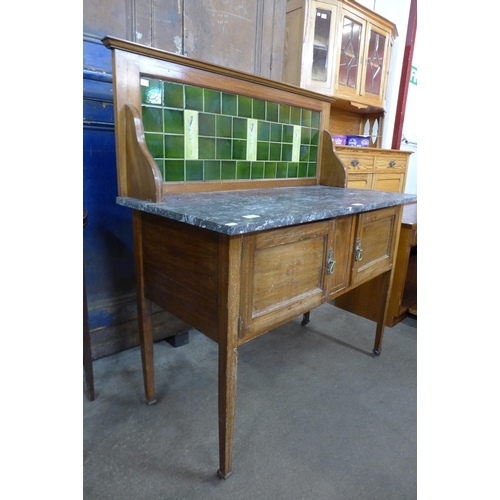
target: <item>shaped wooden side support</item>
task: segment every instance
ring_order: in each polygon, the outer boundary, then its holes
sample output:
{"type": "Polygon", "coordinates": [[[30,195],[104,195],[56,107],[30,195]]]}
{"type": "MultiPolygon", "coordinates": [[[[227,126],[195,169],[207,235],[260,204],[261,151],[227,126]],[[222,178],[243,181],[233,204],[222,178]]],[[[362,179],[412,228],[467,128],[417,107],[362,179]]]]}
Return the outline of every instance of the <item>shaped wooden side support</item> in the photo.
{"type": "Polygon", "coordinates": [[[345,188],[347,184],[347,172],[343,163],[337,155],[333,148],[332,136],[327,130],[323,130],[323,140],[321,154],[321,165],[320,184],[328,186],[345,188]]]}
{"type": "Polygon", "coordinates": [[[161,201],[162,195],[162,185],[163,181],[161,173],[148,148],[145,141],[143,124],[139,111],[132,105],[126,104],[124,108],[125,112],[126,146],[127,195],[127,196],[143,200],[156,202],[161,201]]]}

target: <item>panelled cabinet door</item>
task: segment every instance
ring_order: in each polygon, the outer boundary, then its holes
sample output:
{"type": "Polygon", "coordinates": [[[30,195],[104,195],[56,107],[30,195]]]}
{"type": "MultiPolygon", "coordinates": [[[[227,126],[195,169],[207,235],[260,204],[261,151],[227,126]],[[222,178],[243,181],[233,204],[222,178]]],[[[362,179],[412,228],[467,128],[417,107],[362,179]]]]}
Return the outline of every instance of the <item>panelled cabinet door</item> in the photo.
{"type": "Polygon", "coordinates": [[[380,173],[374,174],[373,179],[373,190],[391,192],[403,192],[405,184],[405,173],[393,172],[395,173],[380,173]]]}
{"type": "Polygon", "coordinates": [[[372,189],[373,174],[359,174],[357,173],[353,174],[349,173],[347,181],[347,187],[352,188],[370,190],[372,189]]]}
{"type": "Polygon", "coordinates": [[[352,280],[353,284],[359,283],[377,275],[390,269],[393,263],[394,255],[395,238],[397,233],[397,223],[399,223],[401,215],[401,206],[396,206],[363,213],[359,215],[358,224],[354,242],[353,269],[352,280]]]}
{"type": "Polygon", "coordinates": [[[316,91],[332,95],[334,71],[333,70],[335,51],[335,30],[337,19],[337,5],[315,1],[311,1],[309,7],[310,11],[308,19],[307,34],[310,42],[305,44],[302,78],[301,86],[316,91]]]}
{"type": "Polygon", "coordinates": [[[360,94],[361,79],[363,72],[363,63],[366,25],[366,21],[351,11],[341,8],[341,18],[337,38],[337,64],[335,84],[335,96],[350,99],[356,99],[360,94]]]}

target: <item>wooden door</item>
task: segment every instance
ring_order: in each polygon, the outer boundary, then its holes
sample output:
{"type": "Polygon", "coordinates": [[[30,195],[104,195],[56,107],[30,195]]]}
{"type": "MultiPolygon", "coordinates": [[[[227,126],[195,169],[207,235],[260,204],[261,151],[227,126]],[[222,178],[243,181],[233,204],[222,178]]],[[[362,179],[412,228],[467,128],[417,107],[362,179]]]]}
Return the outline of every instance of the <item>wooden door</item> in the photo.
{"type": "Polygon", "coordinates": [[[359,215],[358,224],[358,228],[356,232],[354,244],[354,254],[352,283],[356,284],[367,280],[390,269],[393,262],[395,241],[398,231],[398,225],[401,215],[401,206],[395,206],[363,213],[359,215]]]}
{"type": "MultiPolygon", "coordinates": [[[[242,260],[242,284],[240,344],[321,304],[327,296],[329,286],[338,287],[341,275],[328,276],[326,272],[329,248],[333,246],[334,226],[333,220],[266,231],[247,236],[244,240],[242,260]],[[334,280],[327,280],[326,276],[334,280]]],[[[342,260],[341,253],[338,260],[342,260]]]]}

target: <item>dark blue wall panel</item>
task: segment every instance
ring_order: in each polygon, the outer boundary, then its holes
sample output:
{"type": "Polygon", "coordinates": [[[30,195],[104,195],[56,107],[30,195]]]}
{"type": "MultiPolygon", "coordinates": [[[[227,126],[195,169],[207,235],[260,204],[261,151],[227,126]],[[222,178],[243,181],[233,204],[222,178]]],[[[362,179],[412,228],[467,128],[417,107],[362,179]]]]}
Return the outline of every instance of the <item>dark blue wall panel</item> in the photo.
{"type": "Polygon", "coordinates": [[[84,207],[88,212],[88,222],[83,231],[84,257],[89,308],[89,318],[91,330],[111,325],[131,319],[123,316],[122,308],[130,313],[130,307],[120,307],[120,305],[135,300],[135,282],[131,212],[116,204],[117,188],[116,158],[114,128],[111,53],[99,40],[84,40],[83,95],[83,195],[84,207]]]}

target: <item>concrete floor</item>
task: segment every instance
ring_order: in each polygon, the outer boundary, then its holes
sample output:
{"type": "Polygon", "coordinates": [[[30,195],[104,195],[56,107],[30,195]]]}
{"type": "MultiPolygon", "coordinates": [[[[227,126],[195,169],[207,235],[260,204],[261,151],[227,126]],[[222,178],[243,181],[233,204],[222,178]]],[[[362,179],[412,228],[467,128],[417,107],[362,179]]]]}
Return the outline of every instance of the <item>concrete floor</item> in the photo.
{"type": "Polygon", "coordinates": [[[409,318],[392,328],[386,328],[382,355],[376,359],[371,353],[376,324],[327,303],[312,311],[310,324],[302,328],[299,317],[239,348],[237,403],[233,455],[233,474],[226,482],[215,477],[218,465],[217,368],[217,344],[198,332],[191,331],[189,344],[175,349],[164,341],[154,344],[157,405],[145,404],[139,347],[94,361],[96,399],[91,403],[83,393],[84,500],[226,499],[231,500],[285,499],[290,500],[404,500],[417,499],[417,319],[409,318]]]}

